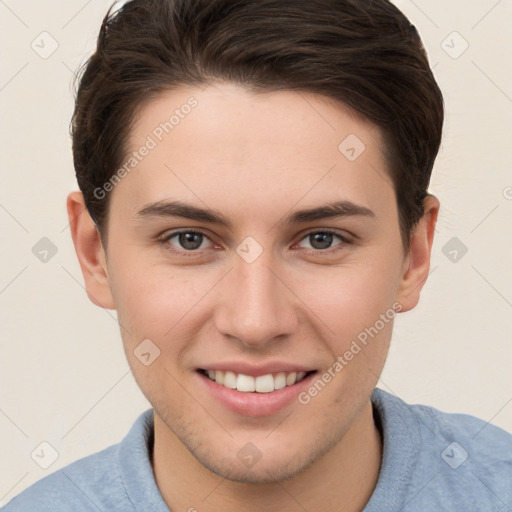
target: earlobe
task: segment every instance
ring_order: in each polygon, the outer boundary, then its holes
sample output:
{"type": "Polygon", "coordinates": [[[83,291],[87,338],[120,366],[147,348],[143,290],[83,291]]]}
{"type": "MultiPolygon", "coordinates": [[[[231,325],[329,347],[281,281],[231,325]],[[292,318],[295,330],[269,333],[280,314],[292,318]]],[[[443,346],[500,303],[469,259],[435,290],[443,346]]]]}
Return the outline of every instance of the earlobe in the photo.
{"type": "Polygon", "coordinates": [[[440,206],[439,200],[434,195],[428,195],[424,201],[424,214],[416,226],[411,235],[409,252],[400,285],[398,297],[398,301],[402,306],[403,312],[413,309],[418,304],[421,290],[427,279],[429,273],[431,252],[434,238],[434,233],[440,206]]]}
{"type": "Polygon", "coordinates": [[[77,191],[69,194],[67,200],[67,210],[73,242],[83,275],[88,297],[95,305],[108,309],[115,309],[113,298],[108,277],[105,252],[96,226],[92,220],[86,208],[82,193],[77,191]]]}

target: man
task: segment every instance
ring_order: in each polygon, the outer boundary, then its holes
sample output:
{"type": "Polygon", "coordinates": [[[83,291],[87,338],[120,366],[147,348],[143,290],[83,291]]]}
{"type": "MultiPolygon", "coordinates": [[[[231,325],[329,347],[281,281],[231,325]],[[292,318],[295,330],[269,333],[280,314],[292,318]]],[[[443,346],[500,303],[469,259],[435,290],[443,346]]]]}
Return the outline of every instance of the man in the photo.
{"type": "Polygon", "coordinates": [[[416,306],[428,273],[439,202],[427,188],[442,136],[443,102],[417,31],[389,1],[321,0],[133,0],[105,18],[96,49],[80,79],[73,122],[74,161],[80,192],[71,193],[67,203],[73,238],[90,300],[99,306],[117,310],[125,352],[135,378],[153,408],[140,417],[122,442],[55,472],[13,499],[4,510],[235,511],[363,511],[508,510],[512,507],[512,436],[474,417],[443,413],[427,406],[411,406],[376,387],[388,350],[395,316],[416,306]]]}

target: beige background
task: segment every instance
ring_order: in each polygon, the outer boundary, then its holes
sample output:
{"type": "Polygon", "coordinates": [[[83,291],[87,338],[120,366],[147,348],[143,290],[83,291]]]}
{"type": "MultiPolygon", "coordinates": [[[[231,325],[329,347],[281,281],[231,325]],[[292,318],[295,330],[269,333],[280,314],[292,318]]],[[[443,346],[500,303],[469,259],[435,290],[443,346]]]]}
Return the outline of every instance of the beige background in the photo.
{"type": "MultiPolygon", "coordinates": [[[[45,0],[0,0],[1,68],[0,80],[1,150],[0,224],[2,231],[0,278],[1,336],[0,377],[0,506],[37,479],[72,461],[121,440],[137,416],[149,406],[135,384],[125,361],[114,313],[97,308],[87,299],[67,226],[64,197],[75,187],[68,129],[72,108],[71,82],[74,71],[94,47],[99,24],[110,3],[103,0],[45,0]],[[41,469],[30,455],[45,440],[58,451],[58,457],[48,469],[41,469]],[[31,251],[43,236],[51,240],[58,252],[44,264],[31,251]],[[53,43],[59,47],[45,59],[38,54],[51,51],[53,43]]],[[[509,0],[398,0],[397,4],[419,29],[444,95],[447,108],[444,143],[435,168],[431,189],[441,200],[442,207],[433,254],[432,272],[417,310],[398,316],[390,356],[379,385],[412,403],[425,403],[447,411],[473,414],[512,432],[512,142],[512,69],[510,65],[512,4],[509,0]],[[454,263],[448,257],[454,237],[469,250],[454,263]]]]}

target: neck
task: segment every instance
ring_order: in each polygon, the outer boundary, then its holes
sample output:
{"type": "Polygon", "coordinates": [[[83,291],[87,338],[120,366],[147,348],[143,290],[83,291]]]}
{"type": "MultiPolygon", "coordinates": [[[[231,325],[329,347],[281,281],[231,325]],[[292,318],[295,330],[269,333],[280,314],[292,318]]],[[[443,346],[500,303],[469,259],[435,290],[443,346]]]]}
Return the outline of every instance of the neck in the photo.
{"type": "Polygon", "coordinates": [[[243,510],[264,510],[271,512],[310,510],[321,510],[325,512],[360,512],[369,500],[378,480],[382,456],[382,439],[374,421],[371,403],[368,402],[341,440],[329,451],[300,473],[284,481],[268,483],[243,483],[230,481],[212,472],[200,463],[176,437],[158,415],[154,414],[155,436],[153,458],[153,467],[157,484],[166,504],[172,510],[211,512],[221,510],[228,512],[243,510]]]}

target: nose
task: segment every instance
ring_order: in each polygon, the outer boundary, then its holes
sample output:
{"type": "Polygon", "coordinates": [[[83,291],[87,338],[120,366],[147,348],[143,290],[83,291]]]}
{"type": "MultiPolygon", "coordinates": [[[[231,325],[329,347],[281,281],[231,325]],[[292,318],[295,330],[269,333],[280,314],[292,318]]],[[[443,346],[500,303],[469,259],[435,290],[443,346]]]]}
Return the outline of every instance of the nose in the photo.
{"type": "Polygon", "coordinates": [[[236,339],[245,346],[253,348],[263,347],[278,339],[282,339],[291,334],[296,330],[298,323],[297,314],[293,301],[293,295],[287,287],[285,277],[276,265],[272,263],[271,257],[265,257],[263,253],[256,261],[249,263],[236,256],[234,263],[234,267],[225,278],[220,292],[221,296],[215,311],[215,321],[217,329],[226,336],[236,339]]]}

